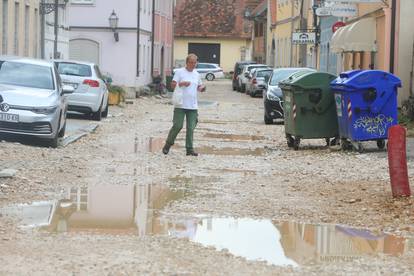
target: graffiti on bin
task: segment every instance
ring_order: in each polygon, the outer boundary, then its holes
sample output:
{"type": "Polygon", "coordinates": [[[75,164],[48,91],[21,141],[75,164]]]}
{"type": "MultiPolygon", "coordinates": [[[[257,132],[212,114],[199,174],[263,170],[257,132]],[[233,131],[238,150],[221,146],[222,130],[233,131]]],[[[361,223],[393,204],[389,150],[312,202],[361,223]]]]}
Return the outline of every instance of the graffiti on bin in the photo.
{"type": "Polygon", "coordinates": [[[356,130],[361,129],[367,133],[382,136],[386,134],[386,132],[387,128],[393,124],[394,119],[390,116],[388,117],[383,114],[380,114],[374,117],[367,116],[363,116],[357,119],[354,124],[354,127],[356,130]]]}

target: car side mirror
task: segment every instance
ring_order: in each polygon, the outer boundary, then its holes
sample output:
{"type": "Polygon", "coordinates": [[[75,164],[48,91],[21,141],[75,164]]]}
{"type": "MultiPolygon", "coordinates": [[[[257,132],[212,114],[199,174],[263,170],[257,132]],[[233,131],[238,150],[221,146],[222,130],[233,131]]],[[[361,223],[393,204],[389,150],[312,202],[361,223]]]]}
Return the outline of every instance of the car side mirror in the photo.
{"type": "Polygon", "coordinates": [[[62,95],[65,94],[70,94],[74,93],[75,90],[74,87],[73,87],[69,85],[63,85],[62,90],[62,95]]]}

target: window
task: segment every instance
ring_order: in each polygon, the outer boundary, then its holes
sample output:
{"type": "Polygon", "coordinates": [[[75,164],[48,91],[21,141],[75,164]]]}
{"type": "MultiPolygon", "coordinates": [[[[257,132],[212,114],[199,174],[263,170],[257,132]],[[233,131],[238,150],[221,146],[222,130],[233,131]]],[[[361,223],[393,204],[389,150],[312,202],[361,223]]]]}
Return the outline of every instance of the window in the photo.
{"type": "Polygon", "coordinates": [[[15,55],[19,55],[19,19],[20,21],[19,14],[19,3],[15,3],[14,18],[14,53],[15,55]]]}
{"type": "Polygon", "coordinates": [[[2,3],[3,4],[2,9],[2,54],[7,55],[8,41],[8,0],[3,0],[2,3]]]}
{"type": "Polygon", "coordinates": [[[56,65],[60,74],[65,75],[77,76],[86,77],[90,77],[92,76],[92,72],[90,66],[88,65],[73,63],[61,62],[57,62],[56,65]]]}
{"type": "Polygon", "coordinates": [[[54,88],[53,75],[50,67],[43,66],[16,62],[0,61],[0,83],[5,84],[28,87],[53,90],[54,88]]]}

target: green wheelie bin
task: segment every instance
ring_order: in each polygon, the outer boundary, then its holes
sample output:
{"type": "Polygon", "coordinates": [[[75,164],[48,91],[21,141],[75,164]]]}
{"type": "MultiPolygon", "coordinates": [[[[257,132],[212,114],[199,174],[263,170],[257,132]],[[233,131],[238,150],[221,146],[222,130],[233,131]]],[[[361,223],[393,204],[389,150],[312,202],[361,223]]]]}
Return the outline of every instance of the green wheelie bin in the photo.
{"type": "Polygon", "coordinates": [[[328,146],[336,143],[339,131],[336,110],[333,93],[331,91],[330,84],[337,76],[328,73],[320,72],[299,72],[294,74],[287,79],[279,83],[279,86],[282,90],[284,99],[285,131],[288,147],[292,147],[298,151],[301,139],[307,139],[324,138],[328,146]]]}

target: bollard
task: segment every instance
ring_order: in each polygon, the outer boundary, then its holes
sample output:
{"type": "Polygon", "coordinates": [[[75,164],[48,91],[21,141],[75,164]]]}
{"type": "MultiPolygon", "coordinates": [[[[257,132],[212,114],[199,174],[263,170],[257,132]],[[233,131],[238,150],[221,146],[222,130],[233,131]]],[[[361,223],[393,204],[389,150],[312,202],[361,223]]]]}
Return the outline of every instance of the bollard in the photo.
{"type": "Polygon", "coordinates": [[[390,176],[392,193],[393,197],[409,196],[411,195],[408,177],[407,165],[406,154],[406,132],[405,128],[399,125],[396,125],[389,128],[388,133],[388,159],[390,176]]]}

